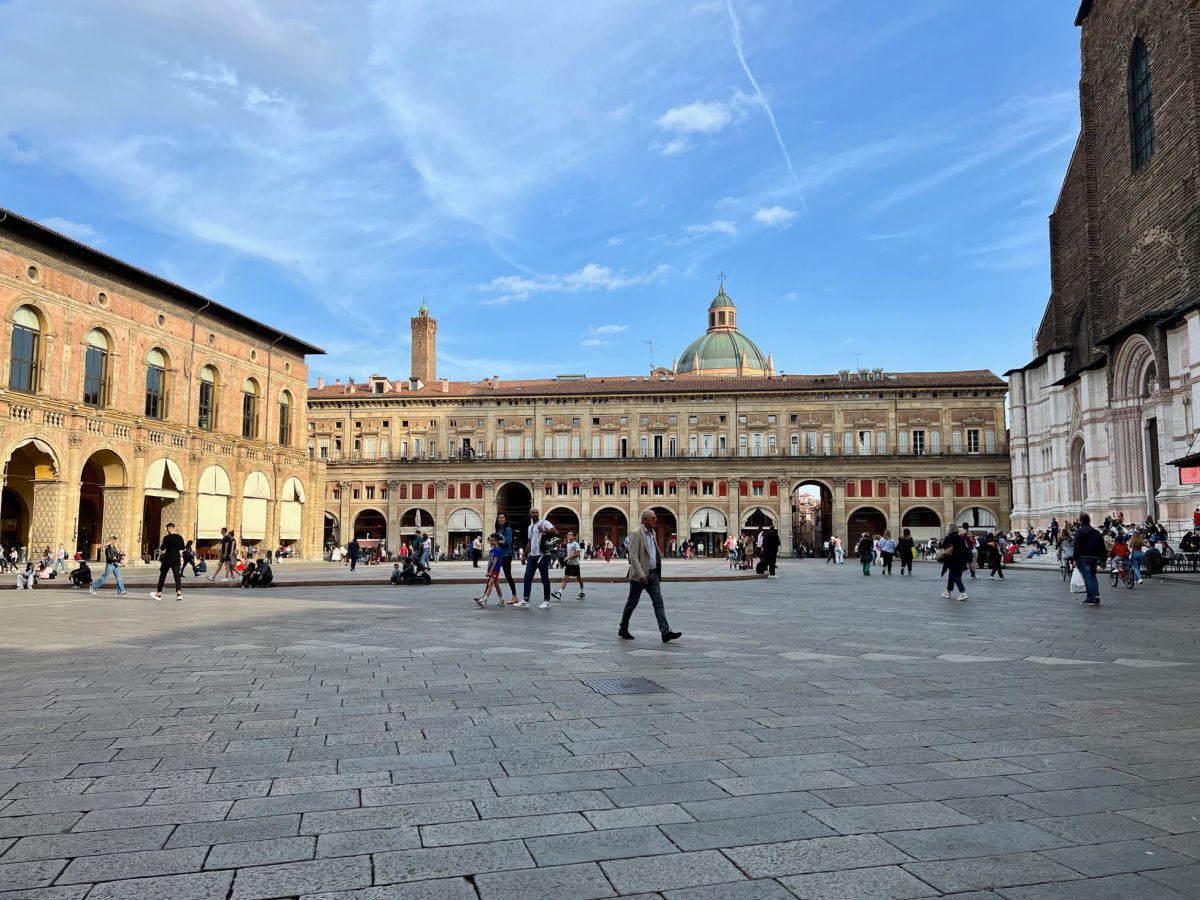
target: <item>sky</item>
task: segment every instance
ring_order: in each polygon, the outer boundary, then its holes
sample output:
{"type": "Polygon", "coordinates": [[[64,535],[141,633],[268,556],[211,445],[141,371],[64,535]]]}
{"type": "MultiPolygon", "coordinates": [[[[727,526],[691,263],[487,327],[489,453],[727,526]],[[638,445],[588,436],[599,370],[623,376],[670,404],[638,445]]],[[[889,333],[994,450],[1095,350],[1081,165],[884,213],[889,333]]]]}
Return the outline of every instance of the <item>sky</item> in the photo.
{"type": "Polygon", "coordinates": [[[310,377],[409,376],[409,320],[424,298],[438,322],[438,375],[458,380],[645,373],[672,360],[702,330],[722,272],[741,328],[788,373],[820,373],[861,366],[893,371],[990,368],[997,372],[1025,363],[1049,292],[1047,225],[1078,130],[1076,0],[577,0],[209,0],[193,3],[152,0],[0,0],[0,204],[327,349],[310,360],[310,377]]]}

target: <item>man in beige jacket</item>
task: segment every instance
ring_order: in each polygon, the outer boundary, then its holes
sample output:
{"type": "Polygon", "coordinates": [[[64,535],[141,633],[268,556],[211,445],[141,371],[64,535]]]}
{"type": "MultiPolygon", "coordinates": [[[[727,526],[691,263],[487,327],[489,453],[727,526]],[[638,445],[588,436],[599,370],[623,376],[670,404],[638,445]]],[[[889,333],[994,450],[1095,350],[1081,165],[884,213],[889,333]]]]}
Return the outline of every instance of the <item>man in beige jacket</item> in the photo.
{"type": "Polygon", "coordinates": [[[630,618],[637,605],[644,589],[650,596],[663,642],[667,643],[680,637],[682,632],[671,631],[666,618],[660,587],[661,567],[661,558],[656,542],[656,514],[651,508],[642,512],[640,526],[629,535],[628,546],[629,571],[627,576],[630,583],[629,595],[623,613],[618,633],[619,637],[626,639],[635,638],[629,631],[630,618]]]}

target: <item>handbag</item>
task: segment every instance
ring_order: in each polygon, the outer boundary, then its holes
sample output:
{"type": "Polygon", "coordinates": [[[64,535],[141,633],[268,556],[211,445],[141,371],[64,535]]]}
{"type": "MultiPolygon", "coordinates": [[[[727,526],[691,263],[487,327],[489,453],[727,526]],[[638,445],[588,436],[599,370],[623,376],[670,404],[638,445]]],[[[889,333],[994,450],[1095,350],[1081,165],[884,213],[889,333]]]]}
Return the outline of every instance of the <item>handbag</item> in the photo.
{"type": "Polygon", "coordinates": [[[1070,582],[1070,593],[1081,593],[1086,592],[1086,586],[1080,569],[1076,568],[1073,572],[1070,582]]]}

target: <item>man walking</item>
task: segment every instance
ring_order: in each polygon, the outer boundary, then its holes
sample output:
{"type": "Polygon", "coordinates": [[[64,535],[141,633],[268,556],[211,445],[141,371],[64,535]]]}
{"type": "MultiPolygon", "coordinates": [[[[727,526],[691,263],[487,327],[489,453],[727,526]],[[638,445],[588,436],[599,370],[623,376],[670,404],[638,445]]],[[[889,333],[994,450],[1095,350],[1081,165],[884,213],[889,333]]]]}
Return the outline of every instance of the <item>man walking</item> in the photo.
{"type": "Polygon", "coordinates": [[[67,555],[64,545],[60,543],[55,555],[54,569],[55,573],[60,571],[64,573],[67,571],[66,559],[67,555]]]}
{"type": "Polygon", "coordinates": [[[105,568],[101,577],[90,586],[89,594],[94,596],[107,579],[111,572],[115,580],[118,596],[124,596],[127,592],[121,576],[121,571],[124,555],[117,546],[118,538],[113,534],[106,545],[104,553],[105,563],[105,568]]]}
{"type": "Polygon", "coordinates": [[[160,569],[156,590],[150,594],[157,601],[161,601],[161,594],[168,570],[172,573],[176,591],[176,602],[183,601],[181,587],[182,561],[185,544],[183,538],[176,533],[176,527],[174,523],[167,523],[166,528],[167,533],[164,537],[160,547],[160,569]]]}
{"type": "Polygon", "coordinates": [[[776,571],[777,555],[781,542],[775,527],[771,526],[761,538],[762,561],[767,570],[769,578],[777,578],[776,571]]]}
{"type": "Polygon", "coordinates": [[[656,531],[657,517],[653,509],[646,509],[641,516],[641,525],[629,536],[628,557],[629,564],[628,579],[630,583],[629,595],[622,615],[618,636],[624,639],[635,639],[629,631],[629,621],[638,604],[642,592],[646,591],[650,596],[663,643],[667,643],[682,636],[680,632],[672,631],[666,618],[660,587],[661,573],[661,562],[656,542],[656,531]]]}
{"type": "Polygon", "coordinates": [[[1079,516],[1079,526],[1074,533],[1074,555],[1085,584],[1086,596],[1082,603],[1092,605],[1100,605],[1099,586],[1096,575],[1097,565],[1107,557],[1107,549],[1102,535],[1091,526],[1090,514],[1084,513],[1079,516]]]}
{"type": "Polygon", "coordinates": [[[531,592],[534,573],[538,571],[543,588],[544,598],[538,609],[549,609],[551,590],[549,575],[549,567],[551,556],[543,545],[555,531],[554,525],[547,520],[541,519],[538,508],[531,508],[530,513],[531,523],[527,530],[526,567],[524,577],[522,601],[513,605],[517,608],[527,608],[531,592]]]}
{"type": "Polygon", "coordinates": [[[225,581],[238,578],[234,569],[234,550],[235,540],[233,535],[226,527],[222,527],[219,548],[219,557],[216,571],[207,579],[211,582],[215,582],[218,576],[225,570],[225,581]]]}
{"type": "Polygon", "coordinates": [[[355,571],[360,554],[360,546],[356,537],[353,537],[347,546],[347,552],[349,560],[350,572],[355,571]]]}

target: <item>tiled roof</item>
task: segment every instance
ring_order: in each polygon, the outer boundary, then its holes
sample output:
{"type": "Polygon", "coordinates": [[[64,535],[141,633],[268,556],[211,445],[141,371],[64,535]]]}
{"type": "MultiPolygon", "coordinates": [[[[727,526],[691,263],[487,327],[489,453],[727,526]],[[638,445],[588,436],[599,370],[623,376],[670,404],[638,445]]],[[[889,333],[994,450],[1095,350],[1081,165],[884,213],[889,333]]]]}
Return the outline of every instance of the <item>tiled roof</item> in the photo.
{"type": "Polygon", "coordinates": [[[417,391],[408,390],[408,381],[389,381],[385,393],[374,392],[370,383],[336,384],[309,389],[310,400],[332,400],[350,396],[360,399],[405,398],[435,399],[441,397],[505,397],[595,395],[619,395],[710,392],[747,394],[765,392],[776,393],[818,390],[857,392],[887,389],[944,388],[973,389],[1005,389],[1006,382],[988,369],[948,372],[884,373],[879,380],[840,380],[837,374],[815,375],[738,376],[734,377],[681,375],[677,377],[623,376],[588,378],[517,380],[499,379],[493,389],[491,381],[477,382],[451,381],[427,384],[417,391]]]}

